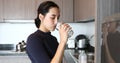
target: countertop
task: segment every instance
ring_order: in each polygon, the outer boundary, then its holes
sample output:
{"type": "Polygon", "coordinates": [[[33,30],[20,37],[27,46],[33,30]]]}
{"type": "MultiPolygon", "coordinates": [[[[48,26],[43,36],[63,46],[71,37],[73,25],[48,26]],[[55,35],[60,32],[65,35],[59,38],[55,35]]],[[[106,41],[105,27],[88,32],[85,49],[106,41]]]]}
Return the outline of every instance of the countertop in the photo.
{"type": "MultiPolygon", "coordinates": [[[[64,61],[66,61],[62,63],[78,63],[77,57],[79,54],[80,53],[76,53],[73,49],[66,49],[64,52],[64,61]]],[[[4,50],[6,51],[0,51],[0,56],[17,56],[28,57],[26,52],[20,52],[10,51],[4,50]]]]}
{"type": "Polygon", "coordinates": [[[1,50],[0,52],[0,56],[27,56],[26,52],[18,52],[11,50],[1,50]]]}
{"type": "MultiPolygon", "coordinates": [[[[19,52],[8,50],[1,50],[0,52],[0,56],[23,56],[21,57],[26,56],[27,56],[27,53],[25,52],[19,52]]],[[[65,63],[75,63],[75,61],[73,57],[70,55],[74,54],[74,50],[67,50],[69,49],[65,50],[64,55],[65,63]]]]}

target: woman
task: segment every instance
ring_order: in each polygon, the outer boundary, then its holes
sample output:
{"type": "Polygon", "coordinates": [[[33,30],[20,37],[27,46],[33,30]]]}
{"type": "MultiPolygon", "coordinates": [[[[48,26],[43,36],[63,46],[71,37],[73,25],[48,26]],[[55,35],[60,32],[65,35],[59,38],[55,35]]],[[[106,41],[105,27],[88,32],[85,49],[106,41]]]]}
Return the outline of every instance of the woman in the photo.
{"type": "Polygon", "coordinates": [[[120,33],[118,29],[119,25],[120,26],[119,22],[120,24],[120,13],[119,13],[112,15],[108,17],[107,18],[103,24],[102,25],[102,34],[103,32],[102,36],[103,34],[102,39],[103,37],[102,43],[103,41],[101,51],[102,51],[101,54],[101,63],[120,63],[120,58],[119,60],[120,56],[120,50],[116,50],[120,48],[120,33]]]}
{"type": "Polygon", "coordinates": [[[60,16],[60,10],[58,6],[58,5],[51,1],[46,1],[42,3],[41,3],[38,9],[38,14],[36,19],[35,20],[36,28],[37,26],[38,30],[29,36],[27,41],[27,45],[26,49],[29,57],[31,59],[32,63],[61,63],[62,61],[63,56],[66,43],[68,39],[68,32],[71,28],[68,24],[62,23],[59,28],[60,40],[59,44],[58,45],[57,39],[53,36],[52,36],[50,31],[54,31],[56,27],[58,20],[60,16]]]}

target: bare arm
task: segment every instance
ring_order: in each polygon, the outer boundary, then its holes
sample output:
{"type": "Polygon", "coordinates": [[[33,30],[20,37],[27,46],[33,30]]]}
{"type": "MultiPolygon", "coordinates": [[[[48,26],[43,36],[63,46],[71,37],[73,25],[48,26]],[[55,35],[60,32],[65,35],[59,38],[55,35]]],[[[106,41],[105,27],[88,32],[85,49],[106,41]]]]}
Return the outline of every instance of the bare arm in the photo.
{"type": "Polygon", "coordinates": [[[107,56],[109,62],[114,63],[115,63],[111,56],[109,50],[108,46],[107,42],[108,44],[107,40],[108,32],[108,28],[107,23],[104,27],[103,34],[103,45],[105,46],[107,54],[106,56],[107,56]]]}
{"type": "Polygon", "coordinates": [[[62,61],[62,60],[64,53],[65,46],[68,39],[68,31],[72,28],[67,24],[62,24],[60,27],[59,31],[60,35],[60,43],[59,44],[56,52],[55,55],[51,61],[51,63],[61,63],[62,61]]]}

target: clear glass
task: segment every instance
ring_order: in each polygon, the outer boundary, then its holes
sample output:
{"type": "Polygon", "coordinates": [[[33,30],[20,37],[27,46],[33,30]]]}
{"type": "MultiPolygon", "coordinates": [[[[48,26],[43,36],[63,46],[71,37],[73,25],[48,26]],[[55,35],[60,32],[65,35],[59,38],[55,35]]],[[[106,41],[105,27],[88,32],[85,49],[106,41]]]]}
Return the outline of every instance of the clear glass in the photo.
{"type": "MultiPolygon", "coordinates": [[[[74,33],[72,29],[71,28],[68,32],[68,38],[70,38],[73,34],[74,33]]],[[[59,30],[59,27],[61,23],[57,23],[56,30],[59,30]]]]}
{"type": "Polygon", "coordinates": [[[70,29],[68,33],[68,38],[70,38],[73,34],[74,33],[72,29],[70,29]]]}

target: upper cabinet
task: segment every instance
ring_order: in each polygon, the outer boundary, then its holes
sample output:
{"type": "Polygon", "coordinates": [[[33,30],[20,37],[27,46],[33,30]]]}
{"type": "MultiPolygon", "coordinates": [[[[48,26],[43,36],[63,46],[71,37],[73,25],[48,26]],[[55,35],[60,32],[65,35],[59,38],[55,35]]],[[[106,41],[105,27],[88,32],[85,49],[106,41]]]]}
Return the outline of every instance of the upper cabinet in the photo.
{"type": "Polygon", "coordinates": [[[4,19],[7,20],[20,20],[18,19],[22,20],[25,19],[23,20],[29,19],[33,19],[35,16],[35,1],[33,0],[4,0],[3,4],[4,2],[4,19]]]}
{"type": "Polygon", "coordinates": [[[3,20],[3,0],[0,0],[0,22],[4,21],[3,20]]]}
{"type": "Polygon", "coordinates": [[[63,20],[63,21],[68,22],[73,22],[73,9],[74,11],[73,6],[73,0],[63,0],[62,12],[63,18],[62,16],[63,20]]]}
{"type": "MultiPolygon", "coordinates": [[[[46,1],[48,0],[0,0],[0,21],[7,20],[32,20],[36,18],[37,14],[37,9],[41,2],[46,1]]],[[[95,0],[50,0],[53,1],[59,5],[61,13],[60,11],[60,17],[59,21],[67,22],[67,23],[79,21],[87,19],[94,18],[95,16],[95,0]]]]}
{"type": "Polygon", "coordinates": [[[95,0],[74,0],[74,21],[77,21],[90,19],[95,17],[95,0]]]}
{"type": "MultiPolygon", "coordinates": [[[[37,9],[41,2],[46,1],[48,0],[0,0],[0,21],[5,20],[32,20],[36,18],[37,14],[37,9]]],[[[50,0],[53,1],[59,5],[60,9],[60,17],[59,21],[68,22],[73,22],[73,0],[50,0]]]]}

